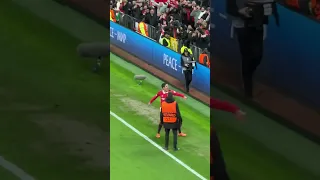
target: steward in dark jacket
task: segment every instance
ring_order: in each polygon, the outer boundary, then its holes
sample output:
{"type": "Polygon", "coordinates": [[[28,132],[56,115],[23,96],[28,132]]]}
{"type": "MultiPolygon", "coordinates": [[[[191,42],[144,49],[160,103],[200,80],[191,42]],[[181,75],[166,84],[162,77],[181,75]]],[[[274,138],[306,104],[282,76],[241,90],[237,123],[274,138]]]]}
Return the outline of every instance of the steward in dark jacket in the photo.
{"type": "Polygon", "coordinates": [[[168,150],[169,140],[169,133],[171,128],[174,136],[173,144],[173,147],[175,151],[179,150],[177,147],[177,132],[180,126],[181,120],[181,116],[179,108],[177,102],[174,100],[173,95],[170,91],[165,101],[161,103],[161,124],[162,122],[164,129],[165,127],[165,149],[168,150]]]}

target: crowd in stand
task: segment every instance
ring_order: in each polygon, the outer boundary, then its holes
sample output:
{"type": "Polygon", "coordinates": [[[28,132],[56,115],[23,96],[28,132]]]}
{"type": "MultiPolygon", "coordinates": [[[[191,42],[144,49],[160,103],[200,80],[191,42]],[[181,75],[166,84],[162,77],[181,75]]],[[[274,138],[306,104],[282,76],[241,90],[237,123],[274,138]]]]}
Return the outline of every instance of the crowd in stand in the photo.
{"type": "Polygon", "coordinates": [[[210,45],[210,1],[206,0],[199,1],[179,0],[112,0],[110,8],[116,11],[134,18],[139,22],[145,23],[149,26],[153,26],[156,31],[156,36],[150,37],[153,39],[160,42],[161,38],[172,37],[185,44],[189,44],[197,47],[206,52],[210,45]]]}

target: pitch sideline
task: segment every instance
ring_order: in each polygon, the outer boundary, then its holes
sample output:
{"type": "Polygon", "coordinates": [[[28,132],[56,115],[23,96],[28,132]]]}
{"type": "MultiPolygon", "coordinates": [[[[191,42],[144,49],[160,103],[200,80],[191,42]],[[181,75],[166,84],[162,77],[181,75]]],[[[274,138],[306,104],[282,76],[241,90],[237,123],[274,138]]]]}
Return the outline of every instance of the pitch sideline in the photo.
{"type": "Polygon", "coordinates": [[[185,168],[200,179],[203,180],[207,180],[206,178],[201,175],[193,169],[180,160],[170,153],[162,148],[162,147],[153,141],[148,137],[142,133],[138,130],[128,123],[123,119],[111,111],[110,110],[110,115],[112,116],[121,122],[126,126],[129,128],[137,134],[143,138],[151,144],[157,148],[165,154],[171,158],[179,164],[185,168]]]}
{"type": "Polygon", "coordinates": [[[1,166],[10,172],[14,175],[22,180],[35,180],[35,178],[34,178],[30,175],[25,172],[24,171],[14,164],[6,160],[1,156],[0,157],[0,166],[1,166]]]}

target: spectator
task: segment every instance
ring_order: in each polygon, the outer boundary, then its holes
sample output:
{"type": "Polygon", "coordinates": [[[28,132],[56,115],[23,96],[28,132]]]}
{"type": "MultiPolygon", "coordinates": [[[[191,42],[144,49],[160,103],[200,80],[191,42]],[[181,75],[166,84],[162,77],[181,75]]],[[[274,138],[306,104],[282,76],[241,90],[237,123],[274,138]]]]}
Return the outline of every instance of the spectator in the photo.
{"type": "Polygon", "coordinates": [[[195,32],[196,32],[197,35],[195,41],[196,46],[202,49],[206,48],[208,43],[210,42],[209,33],[209,32],[206,28],[206,23],[202,23],[199,28],[197,28],[195,32]]]}
{"type": "Polygon", "coordinates": [[[188,39],[188,34],[186,29],[188,29],[184,27],[186,26],[181,26],[177,28],[177,39],[181,40],[185,40],[188,39]]]}
{"type": "Polygon", "coordinates": [[[193,9],[190,15],[190,16],[194,18],[195,27],[196,27],[196,23],[197,25],[199,18],[200,20],[200,14],[201,16],[203,12],[200,10],[200,6],[196,5],[198,6],[193,7],[193,9]]]}
{"type": "Polygon", "coordinates": [[[210,57],[208,55],[208,51],[206,47],[200,55],[199,58],[199,63],[206,66],[210,68],[210,57]]]}
{"type": "Polygon", "coordinates": [[[159,43],[164,46],[168,48],[172,47],[171,46],[170,40],[170,36],[166,31],[163,36],[160,37],[159,43]]]}
{"type": "Polygon", "coordinates": [[[111,8],[110,11],[110,20],[114,22],[116,22],[116,18],[114,10],[111,8]]]}
{"type": "Polygon", "coordinates": [[[151,8],[150,13],[149,12],[146,16],[146,23],[151,25],[152,26],[157,27],[159,22],[158,18],[155,13],[155,11],[156,10],[152,9],[151,8]]]}
{"type": "Polygon", "coordinates": [[[130,6],[131,2],[127,3],[127,0],[123,0],[121,4],[120,2],[120,6],[119,9],[121,12],[125,14],[129,14],[130,12],[129,11],[131,4],[130,6]]]}
{"type": "Polygon", "coordinates": [[[138,32],[142,35],[148,37],[149,36],[148,29],[148,28],[145,22],[145,17],[142,17],[142,20],[139,22],[138,27],[138,32]]]}
{"type": "Polygon", "coordinates": [[[191,55],[193,52],[197,61],[203,49],[207,48],[210,40],[209,26],[210,22],[210,8],[208,8],[209,1],[205,0],[198,0],[194,1],[186,0],[115,0],[117,1],[109,1],[115,9],[115,14],[118,9],[121,13],[120,24],[126,27],[134,30],[148,37],[159,41],[159,43],[176,51],[181,52],[181,48],[187,48],[191,55]],[[162,39],[166,37],[169,41],[162,39]],[[199,47],[197,49],[193,46],[199,47]]]}
{"type": "Polygon", "coordinates": [[[142,16],[141,5],[141,4],[134,1],[133,1],[132,16],[138,20],[140,20],[142,16]]]}

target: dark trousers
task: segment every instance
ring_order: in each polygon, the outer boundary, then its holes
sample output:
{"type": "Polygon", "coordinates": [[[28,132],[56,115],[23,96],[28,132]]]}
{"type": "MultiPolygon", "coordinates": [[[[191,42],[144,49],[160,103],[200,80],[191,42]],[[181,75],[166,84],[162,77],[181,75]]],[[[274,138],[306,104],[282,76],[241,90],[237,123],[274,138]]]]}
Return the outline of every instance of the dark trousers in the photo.
{"type": "Polygon", "coordinates": [[[252,97],[253,93],[253,76],[256,69],[259,65],[261,62],[263,54],[263,28],[262,26],[258,28],[254,27],[237,28],[237,35],[240,48],[240,50],[242,57],[242,73],[243,83],[245,92],[245,96],[252,97]]]}
{"type": "Polygon", "coordinates": [[[184,70],[183,73],[184,71],[185,81],[185,87],[187,92],[189,92],[189,87],[192,81],[192,70],[184,70]]]}
{"type": "MultiPolygon", "coordinates": [[[[172,128],[173,136],[174,136],[173,141],[173,147],[176,148],[177,148],[177,130],[175,127],[173,130],[172,128]]],[[[165,129],[165,147],[168,148],[169,144],[169,137],[170,129],[165,129]]]]}
{"type": "Polygon", "coordinates": [[[227,173],[225,163],[221,150],[219,140],[215,131],[213,131],[211,137],[210,141],[211,145],[212,160],[211,169],[211,175],[209,175],[214,177],[214,180],[229,180],[229,177],[227,173]]]}

